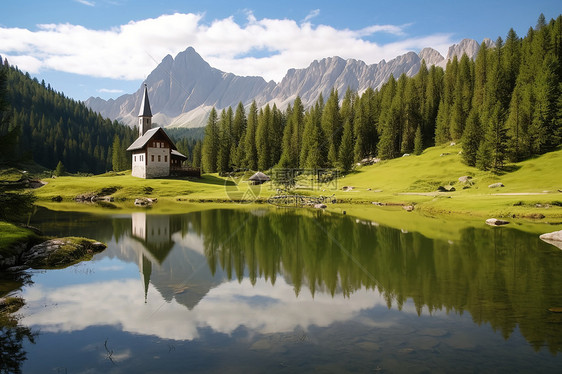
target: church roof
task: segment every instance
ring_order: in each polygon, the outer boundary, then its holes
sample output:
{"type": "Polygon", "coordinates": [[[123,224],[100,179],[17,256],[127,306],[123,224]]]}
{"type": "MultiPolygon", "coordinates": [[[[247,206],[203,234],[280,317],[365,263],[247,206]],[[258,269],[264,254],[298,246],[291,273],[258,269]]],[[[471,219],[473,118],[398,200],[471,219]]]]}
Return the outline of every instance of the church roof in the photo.
{"type": "Polygon", "coordinates": [[[127,149],[127,151],[131,151],[138,150],[144,148],[154,135],[155,136],[160,131],[167,140],[171,144],[172,152],[177,149],[175,145],[171,139],[170,139],[166,133],[161,127],[156,127],[158,128],[153,128],[149,130],[142,136],[136,139],[127,149]]]}
{"type": "Polygon", "coordinates": [[[144,88],[144,92],[142,101],[140,106],[140,110],[138,116],[141,117],[152,117],[149,100],[148,97],[147,86],[145,83],[144,88]]]}

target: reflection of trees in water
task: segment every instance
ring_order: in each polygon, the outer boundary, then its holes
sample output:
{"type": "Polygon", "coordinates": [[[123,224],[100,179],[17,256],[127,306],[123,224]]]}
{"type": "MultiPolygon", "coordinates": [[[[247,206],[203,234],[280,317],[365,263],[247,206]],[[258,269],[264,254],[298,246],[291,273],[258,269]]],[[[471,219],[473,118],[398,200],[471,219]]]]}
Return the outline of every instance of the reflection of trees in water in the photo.
{"type": "Polygon", "coordinates": [[[253,284],[259,276],[275,283],[277,274],[282,273],[287,280],[293,283],[297,295],[305,284],[313,294],[318,290],[348,295],[363,287],[377,290],[383,294],[390,308],[393,304],[400,310],[407,299],[413,300],[419,315],[424,306],[431,312],[438,310],[461,312],[470,311],[475,324],[488,323],[507,339],[517,326],[536,350],[546,344],[552,352],[562,351],[562,316],[548,312],[549,307],[562,305],[562,296],[559,291],[562,285],[562,252],[554,251],[535,236],[510,228],[466,228],[458,244],[429,239],[417,233],[403,233],[399,230],[373,225],[356,223],[351,217],[332,216],[320,213],[306,216],[289,211],[284,213],[273,213],[260,217],[242,211],[215,210],[194,213],[189,216],[195,230],[202,234],[208,263],[213,273],[219,265],[230,278],[242,279],[246,270],[253,284]]]}
{"type": "MultiPolygon", "coordinates": [[[[36,335],[27,327],[19,325],[18,318],[15,314],[23,305],[23,300],[11,298],[5,303],[0,304],[0,373],[21,373],[21,366],[26,359],[27,354],[23,347],[25,338],[34,344],[36,335]]],[[[3,297],[7,294],[21,288],[28,280],[24,275],[14,274],[3,274],[0,278],[0,282],[2,289],[0,293],[0,297],[3,297]]]]}

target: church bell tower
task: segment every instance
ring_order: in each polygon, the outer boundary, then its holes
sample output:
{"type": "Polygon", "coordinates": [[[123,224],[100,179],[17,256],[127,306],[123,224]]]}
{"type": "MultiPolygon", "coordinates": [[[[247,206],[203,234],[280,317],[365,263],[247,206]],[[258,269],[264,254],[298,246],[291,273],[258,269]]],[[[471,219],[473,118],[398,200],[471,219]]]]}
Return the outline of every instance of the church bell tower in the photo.
{"type": "Polygon", "coordinates": [[[147,131],[151,129],[152,125],[151,123],[152,115],[149,102],[148,95],[147,85],[144,83],[144,92],[138,116],[139,120],[139,137],[143,136],[147,131]]]}

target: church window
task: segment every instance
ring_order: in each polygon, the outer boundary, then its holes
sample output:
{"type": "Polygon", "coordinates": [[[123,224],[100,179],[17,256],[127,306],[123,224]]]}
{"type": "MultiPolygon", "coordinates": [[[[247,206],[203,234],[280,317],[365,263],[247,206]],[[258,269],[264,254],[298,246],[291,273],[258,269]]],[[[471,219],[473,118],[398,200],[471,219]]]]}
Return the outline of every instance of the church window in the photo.
{"type": "Polygon", "coordinates": [[[158,162],[162,161],[161,160],[161,156],[159,154],[158,156],[158,162]]]}
{"type": "Polygon", "coordinates": [[[164,162],[165,162],[169,161],[167,159],[167,157],[165,154],[164,158],[164,162]]]}

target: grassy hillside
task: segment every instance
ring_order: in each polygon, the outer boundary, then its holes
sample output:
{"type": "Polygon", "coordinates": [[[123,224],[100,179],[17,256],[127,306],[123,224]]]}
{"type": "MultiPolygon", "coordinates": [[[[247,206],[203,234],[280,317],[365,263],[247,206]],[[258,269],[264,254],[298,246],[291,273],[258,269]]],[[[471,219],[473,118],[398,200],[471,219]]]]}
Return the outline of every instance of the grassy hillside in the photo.
{"type": "MultiPolygon", "coordinates": [[[[415,210],[427,214],[458,214],[464,216],[471,215],[477,217],[490,216],[536,218],[544,216],[548,219],[562,218],[562,175],[558,170],[562,164],[562,149],[530,160],[508,166],[508,171],[500,175],[466,166],[461,162],[460,145],[431,147],[419,156],[408,156],[362,167],[333,183],[322,185],[314,189],[297,189],[297,193],[309,195],[334,195],[342,204],[333,205],[333,209],[341,210],[346,206],[358,208],[356,204],[363,204],[363,208],[382,209],[370,203],[375,202],[402,205],[415,205],[415,210]],[[458,177],[471,176],[471,181],[466,184],[459,182],[458,177]],[[500,182],[506,187],[489,189],[489,184],[500,182]],[[451,192],[437,192],[439,186],[456,189],[451,192]],[[342,187],[354,187],[344,191],[342,187]]],[[[47,204],[54,208],[77,209],[76,205],[71,202],[76,195],[87,193],[100,193],[106,188],[114,198],[116,207],[132,207],[132,200],[139,197],[159,198],[159,205],[169,210],[183,210],[187,204],[217,202],[223,203],[255,196],[263,202],[277,190],[271,182],[254,188],[248,185],[246,177],[238,180],[220,177],[215,174],[205,175],[200,179],[161,179],[147,180],[135,178],[126,173],[111,173],[90,177],[77,177],[69,176],[46,180],[47,185],[35,191],[42,205],[47,204]],[[54,196],[62,196],[63,203],[48,203],[54,196]]]]}

